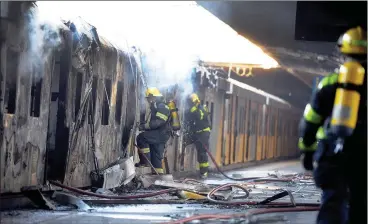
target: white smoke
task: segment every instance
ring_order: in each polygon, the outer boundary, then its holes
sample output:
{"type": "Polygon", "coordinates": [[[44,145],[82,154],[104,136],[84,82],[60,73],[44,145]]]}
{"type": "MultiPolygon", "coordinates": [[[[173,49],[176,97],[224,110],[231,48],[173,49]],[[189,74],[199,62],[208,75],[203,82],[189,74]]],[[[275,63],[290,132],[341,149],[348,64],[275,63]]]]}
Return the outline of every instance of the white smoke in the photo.
{"type": "Polygon", "coordinates": [[[269,68],[277,66],[277,62],[268,56],[258,47],[239,35],[231,28],[204,9],[192,1],[172,2],[154,1],[150,2],[140,1],[105,1],[101,2],[59,1],[42,1],[37,3],[43,14],[52,17],[58,16],[63,19],[73,21],[74,18],[79,17],[96,27],[98,33],[119,49],[129,52],[133,46],[137,46],[146,56],[145,68],[148,72],[148,85],[154,85],[158,88],[178,84],[188,93],[192,90],[191,79],[193,64],[199,59],[210,62],[259,64],[269,68]]]}
{"type": "Polygon", "coordinates": [[[37,80],[41,79],[43,75],[43,71],[45,63],[49,60],[52,53],[62,42],[59,32],[62,24],[60,20],[53,20],[52,18],[44,17],[36,8],[32,8],[26,13],[27,23],[26,25],[27,29],[27,34],[29,42],[29,46],[27,50],[27,63],[23,66],[31,66],[34,68],[33,73],[33,77],[37,80]]]}
{"type": "Polygon", "coordinates": [[[194,56],[192,57],[187,55],[181,54],[180,50],[177,52],[154,52],[152,51],[145,54],[142,61],[144,73],[146,74],[147,78],[147,86],[154,86],[160,89],[164,89],[172,87],[178,85],[182,90],[182,95],[185,96],[189,94],[193,91],[193,87],[191,81],[191,76],[193,72],[193,68],[195,67],[196,60],[194,56]]]}

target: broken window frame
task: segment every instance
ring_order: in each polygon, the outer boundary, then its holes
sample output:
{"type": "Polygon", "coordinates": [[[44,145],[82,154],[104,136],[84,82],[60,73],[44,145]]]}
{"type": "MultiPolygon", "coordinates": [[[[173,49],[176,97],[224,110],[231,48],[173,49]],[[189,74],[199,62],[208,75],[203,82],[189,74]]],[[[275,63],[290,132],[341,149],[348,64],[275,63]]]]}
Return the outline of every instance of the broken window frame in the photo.
{"type": "Polygon", "coordinates": [[[109,125],[110,110],[111,94],[112,87],[112,83],[111,79],[105,78],[103,81],[102,93],[103,95],[102,105],[101,118],[101,125],[109,125]]]}
{"type": "Polygon", "coordinates": [[[83,73],[75,71],[74,74],[74,81],[75,79],[74,86],[74,98],[73,96],[74,106],[73,121],[76,122],[77,117],[80,109],[81,109],[82,92],[83,78],[83,73]]]}
{"type": "Polygon", "coordinates": [[[42,93],[43,79],[44,70],[43,69],[36,66],[32,66],[30,93],[30,100],[29,113],[31,117],[38,117],[40,116],[41,106],[42,93]]]}
{"type": "Polygon", "coordinates": [[[92,110],[92,120],[88,120],[88,123],[91,124],[91,122],[95,120],[96,106],[97,97],[98,83],[99,79],[98,78],[94,76],[92,82],[92,87],[91,92],[92,102],[90,104],[90,110],[92,110]]]}
{"type": "Polygon", "coordinates": [[[20,57],[20,53],[9,48],[7,48],[6,69],[5,80],[4,107],[4,113],[9,114],[15,114],[16,112],[17,93],[18,83],[18,70],[20,57]],[[15,63],[10,66],[10,62],[15,63]]]}
{"type": "Polygon", "coordinates": [[[121,120],[123,108],[123,99],[124,87],[124,83],[122,81],[118,81],[117,84],[116,98],[115,115],[115,120],[116,124],[120,125],[121,124],[121,120]]]}

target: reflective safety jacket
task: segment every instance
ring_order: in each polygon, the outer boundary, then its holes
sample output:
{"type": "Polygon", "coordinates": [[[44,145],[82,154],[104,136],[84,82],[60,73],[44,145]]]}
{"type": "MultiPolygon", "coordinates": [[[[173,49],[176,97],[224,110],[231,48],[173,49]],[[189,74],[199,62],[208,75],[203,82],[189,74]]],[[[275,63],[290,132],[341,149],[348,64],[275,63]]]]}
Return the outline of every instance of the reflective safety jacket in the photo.
{"type": "Polygon", "coordinates": [[[199,105],[195,105],[197,106],[194,106],[187,112],[186,117],[187,124],[190,132],[194,134],[195,133],[206,132],[210,132],[211,128],[210,127],[210,123],[208,117],[209,113],[207,107],[205,106],[199,105]]]}
{"type": "MultiPolygon", "coordinates": [[[[328,135],[329,121],[333,109],[335,97],[335,93],[338,86],[338,74],[334,73],[323,78],[320,82],[315,92],[313,92],[310,102],[306,106],[304,113],[299,125],[299,139],[298,146],[301,151],[315,151],[317,147],[317,140],[325,139],[328,135]]],[[[366,100],[367,102],[366,93],[366,77],[364,86],[365,90],[362,90],[359,110],[358,115],[358,123],[355,132],[360,131],[363,126],[366,126],[366,100]]]]}
{"type": "Polygon", "coordinates": [[[150,115],[148,116],[148,120],[146,120],[145,125],[145,129],[148,130],[168,130],[168,120],[170,115],[170,111],[168,106],[165,103],[161,102],[157,102],[155,103],[151,103],[150,108],[150,115]]]}

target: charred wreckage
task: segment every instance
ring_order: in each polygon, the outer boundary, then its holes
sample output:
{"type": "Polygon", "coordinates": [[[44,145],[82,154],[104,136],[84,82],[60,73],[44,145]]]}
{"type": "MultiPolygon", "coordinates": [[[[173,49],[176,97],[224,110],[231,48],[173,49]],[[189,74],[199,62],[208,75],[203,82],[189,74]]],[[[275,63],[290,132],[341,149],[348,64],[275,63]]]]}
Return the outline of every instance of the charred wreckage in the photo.
{"type": "MultiPolygon", "coordinates": [[[[234,188],[239,188],[245,192],[240,198],[248,198],[247,184],[215,187],[201,184],[188,180],[182,182],[174,180],[172,174],[178,177],[196,170],[196,152],[192,145],[183,145],[183,135],[173,135],[166,145],[164,164],[166,174],[153,178],[145,174],[149,172],[134,167],[138,154],[135,145],[135,138],[138,132],[137,125],[142,118],[141,111],[145,110],[141,102],[145,86],[146,74],[142,73],[142,58],[136,49],[129,52],[119,50],[97,33],[96,28],[79,18],[74,21],[65,21],[57,31],[49,31],[46,26],[41,27],[48,34],[48,38],[60,38],[60,44],[47,54],[40,63],[32,63],[29,57],[35,56],[30,53],[31,38],[27,34],[27,18],[19,17],[14,20],[4,20],[2,14],[1,47],[1,99],[0,103],[1,121],[1,189],[2,197],[21,192],[26,195],[33,191],[42,196],[28,196],[39,206],[48,208],[52,207],[39,192],[63,188],[76,193],[97,197],[120,200],[135,199],[171,193],[187,199],[209,200],[218,203],[214,198],[228,200],[230,196],[223,192],[232,192],[234,188]],[[141,195],[113,196],[102,195],[98,192],[104,189],[126,190],[139,185],[147,188],[153,185],[168,188],[141,195]],[[92,187],[95,192],[80,190],[92,187]]],[[[198,62],[197,68],[193,68],[192,84],[210,110],[212,129],[208,152],[212,160],[210,169],[221,171],[220,167],[242,167],[244,163],[292,156],[299,154],[291,139],[297,139],[296,132],[300,112],[284,101],[229,78],[232,72],[238,72],[229,66],[202,62],[198,62]]],[[[162,91],[167,101],[172,100],[176,102],[181,119],[185,121],[184,112],[185,106],[180,85],[175,85],[162,91]]],[[[261,205],[282,197],[289,195],[291,199],[291,205],[296,208],[297,204],[290,192],[283,191],[273,198],[258,202],[242,201],[237,204],[261,205]]],[[[13,4],[9,5],[9,16],[13,6],[21,14],[27,10],[27,4],[13,4]]],[[[269,179],[243,178],[242,181],[273,181],[269,179]]],[[[284,178],[285,182],[300,178],[295,176],[284,178]]],[[[54,194],[54,198],[63,198],[60,192],[54,194]]]]}

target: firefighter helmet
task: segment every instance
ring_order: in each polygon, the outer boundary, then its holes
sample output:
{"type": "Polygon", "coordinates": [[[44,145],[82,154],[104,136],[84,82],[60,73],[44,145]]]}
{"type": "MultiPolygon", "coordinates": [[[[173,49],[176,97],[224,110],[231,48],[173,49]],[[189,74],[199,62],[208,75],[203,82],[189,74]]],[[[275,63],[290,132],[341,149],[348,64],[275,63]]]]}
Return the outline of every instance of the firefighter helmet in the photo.
{"type": "Polygon", "coordinates": [[[363,55],[367,53],[367,34],[365,30],[364,30],[359,26],[360,27],[352,28],[347,31],[342,35],[340,37],[338,41],[338,46],[341,53],[346,54],[359,55],[363,55]]]}
{"type": "Polygon", "coordinates": [[[200,100],[197,94],[193,93],[189,96],[189,100],[193,103],[195,104],[200,103],[200,100]]]}
{"type": "Polygon", "coordinates": [[[159,88],[153,87],[148,87],[145,93],[146,98],[147,97],[161,97],[163,96],[158,89],[159,88]]]}

